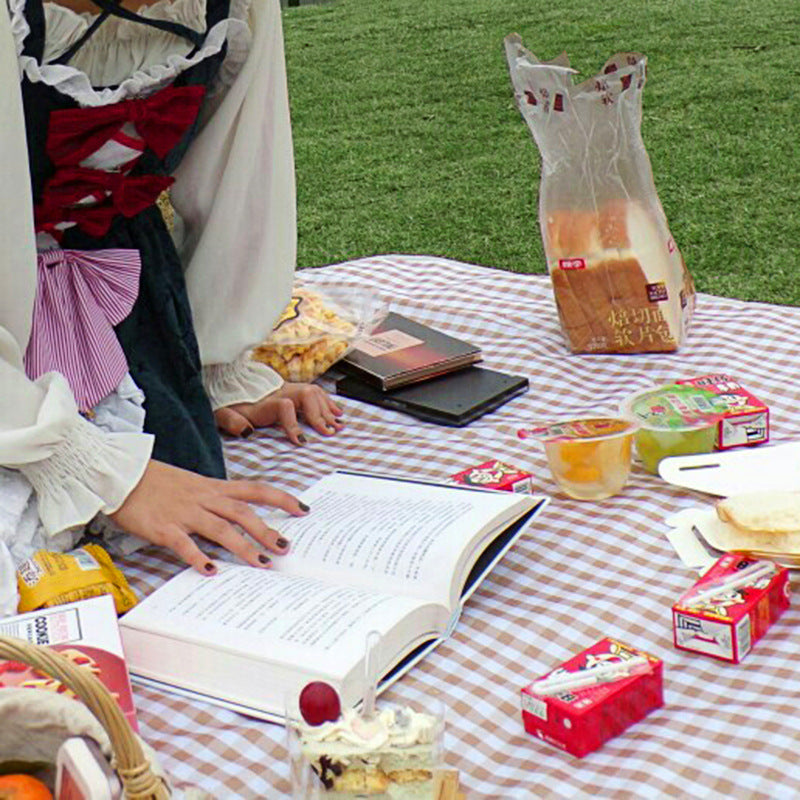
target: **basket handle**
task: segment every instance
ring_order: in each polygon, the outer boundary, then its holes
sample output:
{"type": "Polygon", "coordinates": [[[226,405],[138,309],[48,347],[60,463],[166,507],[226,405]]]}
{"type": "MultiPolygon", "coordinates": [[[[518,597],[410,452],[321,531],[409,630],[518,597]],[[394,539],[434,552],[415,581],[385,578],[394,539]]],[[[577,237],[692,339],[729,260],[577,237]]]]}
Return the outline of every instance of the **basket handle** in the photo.
{"type": "Polygon", "coordinates": [[[14,637],[0,636],[0,658],[22,662],[58,680],[70,689],[79,697],[108,733],[116,763],[116,770],[123,784],[126,800],[168,800],[170,793],[163,779],[155,775],[139,741],[116,701],[102,682],[88,670],[82,669],[64,656],[46,646],[36,645],[14,637]]]}

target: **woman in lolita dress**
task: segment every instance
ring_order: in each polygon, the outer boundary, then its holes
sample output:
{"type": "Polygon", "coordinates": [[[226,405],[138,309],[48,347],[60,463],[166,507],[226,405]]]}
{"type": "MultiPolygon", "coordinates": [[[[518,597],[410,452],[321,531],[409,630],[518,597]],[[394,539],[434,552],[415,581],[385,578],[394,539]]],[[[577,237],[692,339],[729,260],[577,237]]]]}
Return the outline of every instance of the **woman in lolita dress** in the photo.
{"type": "Polygon", "coordinates": [[[249,348],[265,339],[290,297],[294,273],[296,224],[292,148],[278,0],[142,0],[141,6],[118,0],[0,0],[0,213],[0,485],[0,547],[17,562],[37,547],[60,549],[71,545],[89,522],[108,517],[122,530],[169,548],[206,574],[215,569],[188,534],[198,533],[258,567],[270,563],[265,551],[284,552],[289,544],[258,518],[248,503],[276,506],[299,516],[307,511],[292,495],[260,483],[226,480],[218,429],[245,435],[255,426],[279,424],[294,443],[303,443],[298,414],[323,436],[340,430],[340,409],[319,387],[284,383],[268,366],[249,360],[249,348]]]}

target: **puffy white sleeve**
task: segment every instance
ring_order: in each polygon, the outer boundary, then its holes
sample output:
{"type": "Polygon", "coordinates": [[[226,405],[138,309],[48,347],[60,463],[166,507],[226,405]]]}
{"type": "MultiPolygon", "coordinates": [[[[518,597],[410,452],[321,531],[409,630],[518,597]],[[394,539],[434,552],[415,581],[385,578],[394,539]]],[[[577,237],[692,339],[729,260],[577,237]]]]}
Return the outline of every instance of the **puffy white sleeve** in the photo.
{"type": "Polygon", "coordinates": [[[207,388],[215,407],[237,401],[258,399],[280,387],[281,379],[266,365],[248,362],[246,351],[266,338],[291,297],[296,257],[296,221],[294,164],[279,0],[258,0],[251,5],[252,45],[246,61],[220,101],[212,102],[213,110],[177,171],[171,196],[184,228],[181,250],[207,388]]]}
{"type": "Polygon", "coordinates": [[[89,521],[99,511],[114,512],[140,479],[152,451],[152,438],[145,434],[105,434],[81,417],[65,378],[52,372],[33,382],[28,379],[23,368],[23,351],[29,338],[36,283],[36,252],[27,154],[17,66],[6,3],[0,0],[0,117],[0,241],[4,242],[0,253],[0,465],[21,470],[37,490],[40,517],[51,534],[89,521]]]}

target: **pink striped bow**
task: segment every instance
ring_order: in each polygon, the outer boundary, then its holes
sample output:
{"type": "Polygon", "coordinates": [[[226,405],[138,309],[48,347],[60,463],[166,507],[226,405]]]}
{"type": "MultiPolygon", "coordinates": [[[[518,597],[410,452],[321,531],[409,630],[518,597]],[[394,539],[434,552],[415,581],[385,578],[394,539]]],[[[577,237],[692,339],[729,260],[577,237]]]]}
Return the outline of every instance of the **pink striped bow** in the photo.
{"type": "Polygon", "coordinates": [[[40,252],[38,257],[37,286],[31,334],[24,360],[26,372],[32,380],[47,372],[57,371],[67,379],[80,410],[89,410],[118,386],[128,369],[127,361],[112,326],[122,321],[129,314],[137,296],[141,266],[139,251],[127,249],[115,249],[88,251],[54,249],[40,252]]]}

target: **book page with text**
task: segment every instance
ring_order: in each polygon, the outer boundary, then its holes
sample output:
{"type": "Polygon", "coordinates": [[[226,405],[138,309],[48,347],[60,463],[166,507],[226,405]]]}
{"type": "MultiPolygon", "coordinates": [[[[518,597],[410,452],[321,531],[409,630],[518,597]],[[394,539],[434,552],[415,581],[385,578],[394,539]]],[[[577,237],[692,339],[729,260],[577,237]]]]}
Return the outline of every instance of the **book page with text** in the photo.
{"type": "Polygon", "coordinates": [[[503,525],[534,504],[529,496],[503,492],[485,492],[397,479],[334,472],[320,480],[302,495],[312,511],[305,517],[267,516],[268,522],[291,541],[291,549],[288,555],[276,560],[276,569],[284,572],[345,582],[375,590],[401,593],[450,606],[453,582],[458,564],[466,550],[490,528],[503,525]]]}
{"type": "MultiPolygon", "coordinates": [[[[398,652],[420,633],[440,633],[447,616],[447,609],[435,609],[409,597],[397,597],[352,586],[342,586],[226,562],[217,562],[218,575],[206,577],[191,569],[184,571],[158,589],[122,618],[120,627],[159,634],[168,638],[200,643],[211,649],[250,654],[269,662],[306,669],[323,664],[325,671],[334,676],[344,676],[363,655],[366,636],[370,630],[378,630],[398,652]]],[[[137,665],[136,654],[129,654],[133,667],[137,665]]],[[[391,646],[386,649],[387,657],[393,655],[391,646]]]]}

